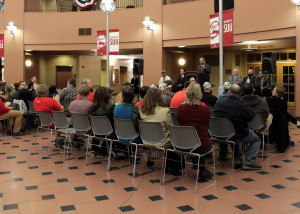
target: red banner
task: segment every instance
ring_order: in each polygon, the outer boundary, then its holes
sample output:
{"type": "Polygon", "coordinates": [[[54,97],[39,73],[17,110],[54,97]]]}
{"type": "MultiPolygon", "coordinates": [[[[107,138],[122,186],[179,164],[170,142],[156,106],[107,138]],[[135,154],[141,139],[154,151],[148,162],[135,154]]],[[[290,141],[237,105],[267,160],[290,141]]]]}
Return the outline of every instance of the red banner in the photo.
{"type": "MultiPolygon", "coordinates": [[[[223,46],[229,46],[233,45],[234,41],[233,21],[233,9],[231,9],[223,11],[223,29],[224,27],[223,36],[223,46]]],[[[219,46],[220,37],[219,36],[219,13],[215,13],[215,14],[210,15],[210,40],[211,48],[218,48],[219,46]]]]}
{"type": "Polygon", "coordinates": [[[0,57],[4,57],[4,34],[0,34],[0,57]]]}
{"type": "MultiPolygon", "coordinates": [[[[109,31],[109,41],[110,39],[109,48],[109,54],[112,55],[118,55],[119,53],[119,30],[117,29],[113,29],[109,31]]],[[[97,55],[100,56],[106,55],[106,32],[105,30],[103,31],[97,31],[97,55]]]]}

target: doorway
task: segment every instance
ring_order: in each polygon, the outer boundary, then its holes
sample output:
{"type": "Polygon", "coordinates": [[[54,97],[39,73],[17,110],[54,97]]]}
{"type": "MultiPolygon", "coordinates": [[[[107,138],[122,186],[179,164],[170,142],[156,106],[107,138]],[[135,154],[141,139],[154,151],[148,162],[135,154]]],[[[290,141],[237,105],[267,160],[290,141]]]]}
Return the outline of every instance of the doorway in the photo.
{"type": "Polygon", "coordinates": [[[296,72],[295,74],[296,68],[296,62],[277,62],[277,83],[282,84],[286,89],[286,93],[283,99],[288,102],[288,105],[291,106],[295,106],[296,104],[296,98],[295,94],[296,84],[296,72]]]}
{"type": "Polygon", "coordinates": [[[122,88],[122,84],[124,83],[126,74],[127,72],[127,67],[123,66],[120,66],[120,92],[122,88]]]}
{"type": "Polygon", "coordinates": [[[56,84],[57,88],[63,89],[64,88],[67,86],[67,81],[73,78],[72,70],[72,66],[56,66],[56,84]]]}

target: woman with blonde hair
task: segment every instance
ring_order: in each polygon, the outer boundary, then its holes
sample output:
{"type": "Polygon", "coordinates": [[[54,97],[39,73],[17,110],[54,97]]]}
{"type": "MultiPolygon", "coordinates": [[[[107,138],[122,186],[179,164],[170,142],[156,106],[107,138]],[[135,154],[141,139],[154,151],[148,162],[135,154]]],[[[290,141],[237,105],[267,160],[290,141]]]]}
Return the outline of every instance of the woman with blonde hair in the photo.
{"type": "MultiPolygon", "coordinates": [[[[140,116],[143,121],[148,122],[158,122],[162,123],[164,133],[167,138],[167,139],[162,145],[162,147],[166,148],[170,147],[169,138],[168,140],[169,131],[167,125],[169,124],[173,124],[171,118],[170,109],[166,107],[166,105],[162,97],[162,91],[156,88],[149,88],[147,92],[143,102],[141,106],[140,112],[140,116]]],[[[148,161],[146,165],[154,165],[148,161]]],[[[147,141],[143,143],[147,144],[147,141]]]]}
{"type": "MultiPolygon", "coordinates": [[[[180,126],[194,126],[201,142],[201,146],[197,148],[197,149],[193,151],[200,154],[204,154],[211,150],[211,146],[212,144],[208,136],[208,126],[210,118],[210,110],[205,104],[200,101],[202,97],[202,93],[201,88],[199,84],[190,84],[186,91],[185,98],[186,96],[186,101],[179,106],[177,112],[177,119],[180,126]]],[[[205,166],[205,162],[204,158],[200,158],[200,165],[199,182],[204,182],[211,179],[214,174],[207,170],[205,166]]],[[[198,160],[193,159],[194,165],[198,160]]]]}

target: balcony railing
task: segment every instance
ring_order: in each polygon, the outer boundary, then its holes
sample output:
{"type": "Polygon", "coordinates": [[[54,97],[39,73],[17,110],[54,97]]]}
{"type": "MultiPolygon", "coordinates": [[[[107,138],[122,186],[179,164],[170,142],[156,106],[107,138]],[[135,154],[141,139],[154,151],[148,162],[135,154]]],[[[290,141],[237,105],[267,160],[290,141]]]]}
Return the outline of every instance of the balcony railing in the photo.
{"type": "Polygon", "coordinates": [[[4,0],[0,0],[0,12],[4,12],[4,0]]]}
{"type": "Polygon", "coordinates": [[[164,2],[163,0],[164,4],[170,4],[182,2],[196,1],[200,1],[198,0],[164,0],[164,2]]]}
{"type": "MultiPolygon", "coordinates": [[[[96,3],[92,6],[86,9],[81,9],[83,8],[78,7],[74,0],[25,0],[25,12],[60,12],[81,11],[93,11],[100,10],[100,8],[101,0],[96,0],[96,3]]],[[[127,8],[142,7],[143,5],[143,0],[115,0],[116,7],[119,8],[127,8]]]]}

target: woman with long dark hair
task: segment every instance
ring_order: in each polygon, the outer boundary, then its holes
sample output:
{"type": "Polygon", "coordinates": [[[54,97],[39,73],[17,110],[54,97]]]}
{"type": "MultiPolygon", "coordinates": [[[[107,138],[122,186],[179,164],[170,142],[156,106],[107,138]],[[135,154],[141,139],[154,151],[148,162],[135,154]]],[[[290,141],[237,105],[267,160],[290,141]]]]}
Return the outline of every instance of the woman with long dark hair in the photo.
{"type": "MultiPolygon", "coordinates": [[[[113,118],[114,104],[110,103],[109,100],[109,95],[107,89],[104,87],[100,87],[96,89],[94,96],[94,101],[90,108],[90,115],[93,116],[107,116],[113,128],[113,118]]],[[[97,154],[101,156],[105,156],[107,151],[104,147],[98,148],[100,147],[92,145],[92,148],[96,153],[97,154]]],[[[94,138],[93,139],[93,144],[99,144],[100,142],[94,138]]],[[[114,138],[114,134],[110,134],[109,138],[114,138]]]]}

